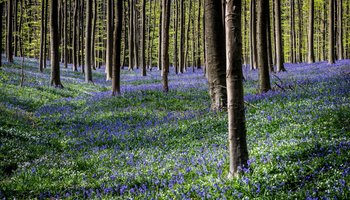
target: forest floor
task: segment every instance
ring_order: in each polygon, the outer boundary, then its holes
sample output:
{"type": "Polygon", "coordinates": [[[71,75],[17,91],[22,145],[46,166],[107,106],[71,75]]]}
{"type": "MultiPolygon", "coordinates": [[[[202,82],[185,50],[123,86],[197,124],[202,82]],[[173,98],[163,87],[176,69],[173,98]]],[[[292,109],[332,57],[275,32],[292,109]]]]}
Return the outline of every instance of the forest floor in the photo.
{"type": "Polygon", "coordinates": [[[165,95],[162,91],[160,72],[154,69],[142,78],[138,70],[132,71],[122,70],[122,96],[111,97],[111,82],[106,80],[102,69],[93,72],[94,84],[84,83],[83,73],[61,68],[61,74],[64,90],[49,87],[50,69],[45,69],[44,73],[39,73],[37,60],[26,59],[24,67],[24,86],[20,88],[21,76],[21,62],[17,58],[12,66],[4,62],[0,75],[0,199],[56,198],[69,199],[85,198],[92,199],[286,199],[350,199],[350,60],[342,60],[333,65],[322,62],[311,64],[286,64],[287,72],[271,75],[274,90],[264,94],[257,94],[257,72],[244,69],[248,149],[250,156],[249,167],[243,175],[234,180],[227,180],[228,162],[227,135],[227,116],[225,112],[210,112],[207,82],[202,70],[190,71],[180,75],[170,74],[170,92],[165,95]]]}

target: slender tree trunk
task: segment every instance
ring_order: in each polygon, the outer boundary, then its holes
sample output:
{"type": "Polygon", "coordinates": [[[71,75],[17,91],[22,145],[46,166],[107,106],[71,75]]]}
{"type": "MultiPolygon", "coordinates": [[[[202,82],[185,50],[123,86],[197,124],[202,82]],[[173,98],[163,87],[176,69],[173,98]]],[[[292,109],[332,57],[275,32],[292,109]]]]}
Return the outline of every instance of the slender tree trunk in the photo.
{"type": "Polygon", "coordinates": [[[91,61],[92,67],[95,71],[96,69],[96,61],[95,63],[96,57],[95,51],[96,41],[96,30],[98,14],[97,5],[97,0],[93,0],[94,4],[93,19],[92,31],[91,50],[91,61]]]}
{"type": "Polygon", "coordinates": [[[250,66],[251,70],[252,70],[256,69],[258,65],[257,61],[257,57],[256,40],[256,13],[255,8],[256,4],[256,0],[251,0],[250,9],[250,66]]]}
{"type": "MultiPolygon", "coordinates": [[[[270,15],[268,15],[266,23],[266,27],[267,43],[267,47],[268,63],[268,67],[271,72],[274,72],[274,70],[272,58],[272,51],[271,34],[270,19],[270,15]]],[[[267,1],[267,5],[266,6],[270,9],[269,1],[267,1]]]]}
{"type": "Polygon", "coordinates": [[[229,178],[237,177],[241,170],[247,167],[248,156],[248,152],[246,138],[245,113],[244,104],[243,79],[242,66],[241,60],[242,60],[241,14],[241,0],[237,0],[235,1],[228,1],[226,5],[226,47],[227,85],[228,109],[228,124],[229,156],[229,172],[228,176],[229,178]]]}
{"type": "Polygon", "coordinates": [[[169,64],[169,54],[168,50],[169,46],[169,35],[170,15],[170,7],[171,1],[169,0],[162,0],[162,26],[162,46],[161,50],[162,54],[162,74],[163,92],[167,93],[169,90],[168,82],[169,64]]]}
{"type": "Polygon", "coordinates": [[[13,40],[14,38],[14,56],[18,56],[18,42],[19,38],[18,23],[17,24],[18,20],[18,0],[14,0],[14,8],[13,6],[14,12],[13,11],[14,15],[14,19],[13,24],[14,24],[13,31],[15,34],[13,40]]]}
{"type": "Polygon", "coordinates": [[[123,14],[123,0],[117,0],[116,23],[114,27],[115,28],[114,33],[114,41],[113,50],[114,48],[113,57],[113,64],[112,83],[112,96],[119,95],[121,94],[120,87],[120,63],[121,43],[122,28],[123,14]]]}
{"type": "Polygon", "coordinates": [[[0,68],[1,70],[2,62],[2,51],[3,45],[2,41],[3,31],[3,11],[4,3],[2,2],[0,2],[0,24],[1,22],[0,31],[0,42],[1,40],[0,45],[0,68]]]}
{"type": "Polygon", "coordinates": [[[182,0],[180,0],[180,44],[179,63],[179,72],[182,73],[184,72],[184,50],[183,52],[185,41],[185,22],[184,5],[184,1],[182,0]]]}
{"type": "Polygon", "coordinates": [[[134,1],[134,8],[133,6],[134,12],[133,29],[134,33],[133,36],[134,36],[133,40],[134,48],[134,53],[135,65],[138,70],[139,68],[139,58],[140,60],[139,53],[139,42],[140,42],[139,38],[139,34],[138,17],[138,12],[137,7],[134,1]]]}
{"type": "MultiPolygon", "coordinates": [[[[342,0],[338,0],[338,20],[337,18],[338,24],[338,56],[338,60],[342,60],[344,58],[343,49],[343,8],[342,10],[343,5],[342,0]]],[[[349,2],[348,3],[349,5],[349,2]]]]}
{"type": "MultiPolygon", "coordinates": [[[[153,62],[153,50],[154,34],[155,30],[152,30],[151,42],[149,54],[149,62],[150,70],[152,70],[153,62]]],[[[152,14],[154,18],[156,11],[156,7],[157,6],[153,5],[153,14],[152,14]]],[[[151,23],[153,28],[155,27],[155,23],[154,25],[153,20],[152,21],[151,23]]],[[[151,1],[150,4],[151,5],[152,5],[151,1]]],[[[153,18],[151,16],[151,19],[153,19],[153,18]]]]}
{"type": "Polygon", "coordinates": [[[302,40],[303,32],[303,22],[302,24],[303,16],[302,9],[303,5],[303,1],[299,0],[298,1],[298,20],[299,18],[298,23],[299,29],[298,44],[299,42],[298,47],[298,61],[299,63],[303,62],[303,52],[302,54],[303,44],[302,40]]]}
{"type": "Polygon", "coordinates": [[[294,14],[294,0],[290,0],[289,3],[290,1],[290,61],[291,63],[295,63],[295,53],[294,55],[295,48],[294,43],[295,35],[294,14]]]}
{"type": "Polygon", "coordinates": [[[112,26],[113,20],[113,8],[112,1],[114,0],[107,0],[107,36],[106,59],[106,66],[105,70],[106,74],[106,80],[111,80],[112,72],[112,57],[113,51],[112,47],[113,43],[113,24],[112,26]]]}
{"type": "Polygon", "coordinates": [[[226,67],[225,46],[225,39],[224,28],[222,22],[222,10],[221,1],[213,0],[205,0],[205,31],[206,51],[207,55],[206,59],[207,63],[207,68],[209,87],[209,93],[211,100],[211,110],[219,110],[227,107],[227,103],[226,80],[226,72],[225,65],[226,67]]]}
{"type": "Polygon", "coordinates": [[[184,69],[186,72],[186,67],[188,67],[188,61],[189,45],[189,36],[190,30],[191,20],[191,16],[190,18],[191,14],[192,6],[192,1],[189,1],[188,16],[189,16],[188,19],[186,34],[186,39],[185,54],[184,59],[185,65],[185,69],[184,69]]]}
{"type": "Polygon", "coordinates": [[[73,70],[76,71],[78,70],[78,52],[77,52],[79,48],[78,47],[78,43],[79,37],[77,36],[78,12],[79,0],[75,0],[74,16],[73,25],[73,70]]]}
{"type": "Polygon", "coordinates": [[[142,76],[146,76],[147,75],[146,70],[146,50],[145,41],[146,27],[145,29],[146,23],[146,0],[142,0],[142,12],[141,33],[142,31],[141,40],[141,74],[142,76]]]}
{"type": "Polygon", "coordinates": [[[128,37],[129,41],[128,43],[129,47],[129,70],[133,70],[134,66],[134,44],[133,37],[134,39],[133,33],[134,35],[133,28],[133,15],[134,17],[133,10],[133,4],[134,4],[133,0],[129,0],[129,39],[128,37]]]}
{"type": "Polygon", "coordinates": [[[202,68],[201,67],[201,51],[200,47],[201,37],[201,7],[202,0],[198,0],[198,8],[197,25],[197,35],[198,33],[197,40],[197,53],[198,51],[196,63],[198,69],[202,68]]]}
{"type": "Polygon", "coordinates": [[[92,14],[93,0],[87,0],[87,4],[86,23],[86,32],[85,41],[86,39],[85,46],[85,81],[88,82],[92,82],[92,78],[91,59],[91,45],[92,33],[91,35],[92,29],[92,14]]]}
{"type": "Polygon", "coordinates": [[[257,16],[257,25],[258,23],[257,32],[258,37],[257,42],[258,57],[259,71],[259,89],[260,93],[262,93],[266,92],[271,89],[269,71],[268,63],[267,50],[267,37],[266,24],[268,20],[269,14],[269,8],[267,2],[269,0],[257,0],[257,5],[258,9],[257,16]]]}
{"type": "Polygon", "coordinates": [[[329,7],[328,24],[328,44],[329,42],[328,49],[328,62],[329,64],[333,64],[335,63],[334,52],[334,27],[334,17],[333,19],[334,13],[334,5],[333,0],[329,0],[329,7]]]}
{"type": "Polygon", "coordinates": [[[161,70],[162,68],[162,25],[163,19],[162,21],[163,12],[162,14],[163,10],[162,0],[159,0],[160,10],[160,12],[158,31],[159,29],[158,34],[158,40],[159,38],[158,47],[158,70],[161,70]]]}
{"type": "Polygon", "coordinates": [[[309,21],[308,44],[308,61],[309,63],[313,63],[315,62],[314,53],[314,0],[310,0],[309,9],[310,9],[309,14],[309,21]]]}
{"type": "Polygon", "coordinates": [[[13,16],[13,0],[8,0],[7,7],[8,5],[7,10],[8,8],[7,17],[8,22],[7,29],[7,50],[6,50],[8,62],[11,63],[13,62],[13,48],[12,44],[13,40],[13,22],[12,24],[13,16]]]}
{"type": "MultiPolygon", "coordinates": [[[[46,63],[47,57],[47,37],[48,39],[47,35],[48,27],[47,29],[48,19],[48,0],[45,0],[45,20],[44,25],[45,23],[44,30],[44,44],[43,61],[43,67],[46,68],[47,66],[47,61],[46,63]]],[[[21,11],[22,9],[22,0],[21,2],[21,11]]]]}
{"type": "Polygon", "coordinates": [[[50,36],[51,56],[51,85],[55,87],[62,88],[64,87],[61,83],[60,76],[59,55],[59,40],[58,19],[59,15],[58,14],[58,1],[54,0],[50,0],[50,28],[51,26],[50,32],[50,36]]]}
{"type": "Polygon", "coordinates": [[[192,33],[191,35],[192,39],[191,37],[192,42],[191,40],[192,46],[192,59],[191,57],[192,63],[192,68],[193,72],[195,71],[196,61],[195,56],[196,58],[195,43],[195,23],[194,25],[195,19],[194,21],[195,16],[193,15],[191,20],[192,26],[192,33]]]}
{"type": "Polygon", "coordinates": [[[275,3],[275,18],[276,36],[276,53],[277,71],[279,71],[277,72],[286,71],[284,67],[284,56],[282,40],[281,14],[281,9],[280,0],[276,0],[275,3]]]}
{"type": "Polygon", "coordinates": [[[84,32],[85,34],[84,25],[84,6],[85,8],[84,3],[86,1],[82,1],[81,3],[80,12],[80,17],[81,33],[80,35],[81,39],[81,44],[80,42],[81,46],[80,48],[81,50],[81,63],[82,73],[86,74],[85,73],[85,68],[84,57],[85,59],[84,55],[85,55],[84,49],[84,45],[87,45],[85,44],[84,43],[84,32]]]}
{"type": "Polygon", "coordinates": [[[327,44],[326,42],[327,40],[326,35],[327,29],[326,31],[327,27],[327,9],[326,4],[327,6],[327,1],[324,1],[323,6],[323,21],[322,26],[323,24],[322,30],[322,34],[323,38],[322,39],[323,43],[322,47],[323,47],[322,55],[322,59],[320,60],[326,60],[327,54],[327,47],[326,49],[327,44]]]}
{"type": "Polygon", "coordinates": [[[43,67],[43,61],[44,57],[43,59],[44,47],[45,49],[44,45],[45,29],[44,31],[45,23],[44,25],[45,19],[45,1],[43,0],[41,2],[41,32],[40,47],[40,51],[39,64],[39,68],[40,72],[43,72],[44,68],[43,67]]]}
{"type": "Polygon", "coordinates": [[[178,35],[178,15],[179,17],[178,11],[179,7],[178,4],[178,0],[175,0],[175,7],[174,11],[175,15],[174,20],[174,27],[175,31],[174,38],[174,63],[175,73],[178,74],[178,68],[179,70],[178,63],[178,56],[177,58],[178,52],[178,39],[177,41],[178,35]]]}
{"type": "Polygon", "coordinates": [[[67,14],[68,16],[67,8],[68,0],[65,0],[64,5],[64,67],[67,68],[68,68],[68,38],[67,33],[68,35],[68,19],[67,14]]]}

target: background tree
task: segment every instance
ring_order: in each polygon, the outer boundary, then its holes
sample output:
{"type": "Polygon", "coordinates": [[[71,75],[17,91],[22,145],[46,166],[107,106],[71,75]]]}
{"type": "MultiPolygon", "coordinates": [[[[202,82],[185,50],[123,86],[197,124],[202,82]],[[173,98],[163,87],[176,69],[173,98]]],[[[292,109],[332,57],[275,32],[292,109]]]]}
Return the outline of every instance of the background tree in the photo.
{"type": "Polygon", "coordinates": [[[315,62],[314,53],[314,19],[314,0],[310,0],[309,7],[309,22],[308,39],[308,62],[311,63],[315,62]]]}
{"type": "Polygon", "coordinates": [[[226,72],[225,68],[226,64],[225,51],[225,40],[224,29],[222,21],[222,8],[221,1],[213,0],[205,0],[205,36],[207,55],[206,60],[208,75],[209,90],[209,94],[211,99],[211,110],[217,110],[226,108],[227,104],[226,79],[226,72]]]}
{"type": "Polygon", "coordinates": [[[93,1],[91,0],[87,0],[87,5],[86,24],[86,34],[85,41],[86,39],[85,46],[85,81],[88,82],[92,82],[92,78],[91,59],[91,44],[92,20],[92,5],[93,1]]]}
{"type": "Polygon", "coordinates": [[[329,0],[329,4],[328,23],[328,58],[328,62],[329,64],[333,64],[335,63],[334,52],[335,52],[334,47],[335,34],[334,33],[334,2],[333,0],[329,0]]]}
{"type": "Polygon", "coordinates": [[[228,137],[229,143],[229,178],[236,177],[238,174],[240,169],[247,167],[248,155],[246,136],[245,118],[244,99],[243,84],[242,61],[241,13],[241,0],[237,0],[233,1],[228,1],[226,5],[226,13],[225,18],[226,26],[226,61],[227,75],[226,82],[227,80],[228,114],[228,129],[229,133],[228,137]]]}
{"type": "Polygon", "coordinates": [[[142,0],[142,13],[141,30],[142,34],[141,35],[141,72],[142,76],[146,76],[146,57],[145,59],[146,51],[145,42],[146,26],[145,22],[146,18],[146,0],[142,0]]]}
{"type": "Polygon", "coordinates": [[[0,67],[1,69],[2,61],[2,50],[3,46],[2,44],[3,28],[2,24],[3,18],[3,9],[4,3],[0,1],[0,24],[1,22],[0,31],[0,67]]]}
{"type": "Polygon", "coordinates": [[[112,47],[113,41],[113,0],[107,0],[107,22],[106,20],[107,26],[107,34],[106,53],[106,66],[105,70],[106,74],[106,80],[111,80],[112,74],[112,57],[113,51],[112,47]]]}
{"type": "Polygon", "coordinates": [[[250,9],[250,33],[249,37],[250,43],[250,64],[251,70],[256,69],[258,64],[257,63],[257,58],[256,39],[256,0],[251,0],[250,9]]]}
{"type": "Polygon", "coordinates": [[[258,55],[259,77],[259,91],[262,93],[266,92],[271,89],[270,80],[267,52],[267,33],[266,29],[267,23],[266,25],[269,15],[269,9],[268,5],[267,0],[257,0],[257,25],[258,23],[257,30],[257,47],[258,55]]]}
{"type": "Polygon", "coordinates": [[[6,50],[8,62],[12,63],[13,61],[13,43],[12,45],[13,39],[13,0],[8,0],[7,3],[7,46],[6,50]]]}
{"type": "Polygon", "coordinates": [[[113,64],[112,83],[112,96],[119,95],[121,94],[120,87],[120,68],[121,38],[122,32],[123,12],[123,0],[117,0],[116,11],[116,20],[114,28],[115,28],[114,33],[114,41],[113,50],[114,48],[113,57],[113,64]]]}
{"type": "Polygon", "coordinates": [[[43,72],[44,68],[43,64],[44,56],[44,52],[45,44],[44,46],[45,29],[44,31],[45,25],[45,2],[46,1],[42,0],[41,5],[41,14],[42,18],[41,19],[41,32],[40,47],[40,51],[39,64],[39,68],[40,72],[43,72]]]}
{"type": "Polygon", "coordinates": [[[61,83],[60,76],[59,55],[59,42],[58,21],[58,1],[54,0],[50,0],[50,36],[51,56],[51,85],[58,88],[63,88],[63,86],[61,83]]]}

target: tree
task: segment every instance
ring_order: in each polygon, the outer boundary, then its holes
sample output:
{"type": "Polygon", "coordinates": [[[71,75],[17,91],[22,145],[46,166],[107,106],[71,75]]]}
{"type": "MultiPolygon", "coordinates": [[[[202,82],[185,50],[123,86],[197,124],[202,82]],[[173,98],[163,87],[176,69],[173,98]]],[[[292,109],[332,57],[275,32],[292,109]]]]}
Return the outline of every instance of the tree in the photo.
{"type": "Polygon", "coordinates": [[[338,20],[337,18],[338,26],[337,24],[338,32],[338,60],[344,59],[343,58],[343,19],[343,13],[342,4],[343,6],[342,0],[338,0],[338,20]]]}
{"type": "Polygon", "coordinates": [[[257,25],[258,23],[257,32],[257,47],[258,55],[259,77],[259,91],[262,93],[266,92],[271,89],[269,73],[267,49],[267,33],[266,28],[269,15],[269,9],[268,5],[267,0],[256,0],[258,1],[257,6],[258,6],[257,13],[257,25]]]}
{"type": "Polygon", "coordinates": [[[86,34],[85,41],[86,39],[85,46],[85,81],[88,82],[92,82],[92,78],[91,59],[91,46],[92,42],[91,44],[92,37],[91,39],[92,23],[92,5],[93,1],[91,0],[87,0],[87,5],[86,24],[86,34]]]}
{"type": "MultiPolygon", "coordinates": [[[[0,45],[0,67],[1,69],[2,61],[2,55],[1,57],[2,51],[2,39],[3,31],[2,29],[3,27],[1,23],[0,30],[0,42],[1,40],[0,45]]],[[[3,14],[3,9],[4,3],[2,2],[0,2],[0,21],[2,24],[3,16],[2,18],[3,14]]]]}
{"type": "Polygon", "coordinates": [[[209,87],[209,93],[211,100],[211,110],[219,110],[227,107],[227,103],[226,80],[226,72],[225,68],[226,64],[225,57],[225,40],[224,29],[222,21],[222,10],[221,1],[213,0],[205,0],[205,30],[206,52],[207,58],[206,56],[209,87]]]}
{"type": "Polygon", "coordinates": [[[113,51],[112,47],[113,43],[113,0],[107,0],[107,35],[106,54],[106,66],[105,70],[106,74],[106,80],[111,80],[112,74],[112,57],[113,51]]]}
{"type": "Polygon", "coordinates": [[[134,52],[134,43],[133,37],[134,39],[133,32],[133,21],[134,15],[133,11],[134,7],[134,0],[129,0],[129,33],[128,43],[129,47],[129,70],[133,70],[134,60],[133,52],[134,52]]]}
{"type": "Polygon", "coordinates": [[[7,24],[7,46],[6,50],[8,62],[12,63],[13,61],[13,48],[12,44],[13,38],[13,0],[8,0],[8,4],[7,2],[8,7],[7,20],[8,20],[7,24]]]}
{"type": "Polygon", "coordinates": [[[228,1],[226,5],[225,25],[226,29],[226,62],[227,74],[226,79],[227,83],[228,111],[228,128],[229,134],[228,138],[229,142],[229,178],[236,177],[240,171],[240,169],[247,167],[248,155],[246,137],[245,116],[244,101],[243,84],[242,61],[242,48],[241,25],[241,0],[237,0],[233,1],[228,1]]]}
{"type": "Polygon", "coordinates": [[[67,68],[68,66],[68,34],[67,36],[68,32],[68,10],[67,12],[68,5],[67,7],[68,2],[69,1],[65,0],[64,5],[64,28],[63,32],[64,38],[63,36],[64,44],[63,48],[64,52],[64,67],[67,68]]]}
{"type": "Polygon", "coordinates": [[[121,42],[123,14],[123,0],[117,0],[117,8],[116,17],[117,15],[116,23],[114,27],[114,35],[113,50],[114,48],[113,57],[113,62],[112,81],[112,94],[113,96],[118,95],[120,95],[121,91],[120,90],[120,62],[121,46],[121,42]]]}
{"type": "Polygon", "coordinates": [[[169,90],[168,82],[169,64],[169,51],[168,53],[169,45],[169,36],[170,16],[170,7],[171,1],[169,0],[162,0],[162,29],[161,33],[162,37],[161,54],[162,58],[162,74],[163,92],[167,93],[169,90]]]}
{"type": "Polygon", "coordinates": [[[50,21],[51,19],[50,26],[50,37],[51,57],[51,85],[58,88],[63,88],[63,86],[61,83],[60,76],[59,55],[59,44],[58,15],[58,1],[56,0],[50,0],[50,6],[51,4],[50,11],[50,21]]]}
{"type": "Polygon", "coordinates": [[[183,52],[185,41],[185,23],[184,6],[184,1],[182,0],[180,0],[180,45],[179,50],[180,48],[179,59],[179,69],[180,73],[183,73],[184,71],[184,50],[183,52]]]}
{"type": "Polygon", "coordinates": [[[79,0],[75,0],[75,6],[73,16],[73,40],[72,38],[73,46],[73,70],[76,71],[78,70],[78,64],[79,60],[78,56],[79,42],[79,38],[77,29],[79,29],[78,26],[78,14],[79,0]]]}
{"type": "Polygon", "coordinates": [[[310,0],[309,9],[310,9],[309,14],[309,22],[308,39],[308,62],[311,63],[315,62],[314,53],[314,19],[314,0],[310,0]]]}
{"type": "Polygon", "coordinates": [[[42,0],[41,5],[41,32],[40,47],[40,51],[39,64],[39,68],[40,72],[43,72],[44,69],[43,64],[43,60],[45,59],[43,54],[44,52],[44,48],[45,48],[44,44],[45,30],[44,31],[45,25],[45,2],[46,1],[42,0]]]}
{"type": "Polygon", "coordinates": [[[145,25],[146,13],[146,0],[142,0],[142,13],[141,32],[142,32],[141,39],[141,72],[142,76],[146,76],[146,61],[145,57],[146,53],[145,46],[145,29],[146,23],[145,25]]]}
{"type": "Polygon", "coordinates": [[[328,22],[328,44],[329,42],[328,49],[328,62],[329,64],[333,64],[335,63],[334,52],[335,52],[334,47],[334,27],[334,2],[333,0],[329,0],[329,5],[328,22]]]}
{"type": "Polygon", "coordinates": [[[251,0],[250,9],[250,33],[249,37],[250,41],[250,66],[251,70],[256,69],[258,64],[257,63],[257,58],[256,39],[256,13],[255,9],[256,5],[256,0],[251,0]]]}

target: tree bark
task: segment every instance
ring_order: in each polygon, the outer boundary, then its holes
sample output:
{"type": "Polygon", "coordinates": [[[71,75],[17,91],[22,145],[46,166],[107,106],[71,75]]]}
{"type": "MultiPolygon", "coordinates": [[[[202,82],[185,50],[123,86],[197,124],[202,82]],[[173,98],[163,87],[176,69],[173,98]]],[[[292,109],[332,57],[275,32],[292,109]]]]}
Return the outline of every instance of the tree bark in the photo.
{"type": "Polygon", "coordinates": [[[91,42],[92,36],[91,38],[92,26],[92,8],[93,0],[87,0],[87,7],[86,20],[86,24],[85,49],[85,82],[92,82],[92,78],[91,59],[91,42]]]}
{"type": "Polygon", "coordinates": [[[129,36],[128,40],[129,50],[129,70],[133,70],[134,66],[134,48],[133,37],[134,39],[133,33],[134,35],[133,28],[133,15],[134,17],[133,10],[133,4],[134,4],[133,0],[129,0],[129,36]]]}
{"type": "Polygon", "coordinates": [[[314,53],[314,0],[310,0],[309,9],[309,22],[308,39],[308,63],[313,63],[315,62],[314,53]]]}
{"type": "Polygon", "coordinates": [[[241,25],[241,0],[236,0],[234,1],[228,1],[226,5],[226,13],[225,17],[226,27],[226,61],[227,75],[226,79],[227,83],[228,111],[228,123],[229,157],[229,172],[228,177],[230,178],[237,177],[241,170],[247,167],[248,156],[248,152],[246,138],[245,113],[244,104],[243,79],[242,66],[242,48],[241,25]]]}
{"type": "Polygon", "coordinates": [[[114,33],[114,41],[113,50],[114,48],[113,57],[113,62],[112,83],[112,96],[119,95],[121,94],[120,87],[120,64],[121,44],[122,27],[123,15],[123,0],[117,0],[117,8],[116,17],[117,15],[116,23],[114,27],[115,28],[114,33]]]}
{"type": "Polygon", "coordinates": [[[289,3],[290,1],[290,61],[291,63],[295,63],[295,31],[295,25],[294,8],[294,0],[290,0],[289,3]]]}
{"type": "Polygon", "coordinates": [[[58,1],[56,0],[50,0],[50,22],[50,36],[51,56],[51,85],[58,88],[63,88],[63,86],[60,79],[60,75],[59,56],[59,32],[58,27],[59,29],[58,22],[58,1]]]}
{"type": "Polygon", "coordinates": [[[178,56],[177,58],[178,52],[178,39],[177,41],[178,35],[178,18],[179,14],[178,10],[179,8],[178,4],[178,0],[175,0],[175,6],[174,13],[175,11],[174,24],[175,33],[174,36],[174,63],[175,73],[178,74],[178,68],[179,70],[178,63],[178,56]]]}
{"type": "Polygon", "coordinates": [[[225,39],[224,28],[222,22],[222,8],[221,1],[213,0],[205,0],[205,38],[207,50],[206,53],[207,68],[209,87],[209,93],[211,100],[211,110],[219,110],[227,107],[227,103],[226,80],[226,72],[225,68],[226,64],[225,49],[225,39]]]}
{"type": "Polygon", "coordinates": [[[269,0],[256,0],[258,1],[257,6],[258,6],[257,19],[257,25],[258,23],[257,32],[258,37],[257,42],[258,57],[259,75],[259,89],[260,93],[262,93],[266,92],[271,89],[269,71],[268,63],[267,50],[267,36],[266,25],[269,15],[269,8],[267,2],[269,0]]]}
{"type": "Polygon", "coordinates": [[[275,18],[276,36],[276,58],[277,70],[278,72],[285,71],[286,71],[284,67],[284,56],[282,40],[281,19],[281,9],[280,0],[276,0],[275,3],[275,18]]]}
{"type": "Polygon", "coordinates": [[[334,5],[333,0],[329,0],[329,4],[328,23],[328,44],[329,42],[328,49],[328,62],[329,64],[333,64],[335,63],[334,52],[334,17],[333,19],[334,11],[334,5]]]}
{"type": "Polygon", "coordinates": [[[162,60],[162,76],[163,92],[167,93],[169,90],[168,82],[169,64],[169,54],[168,50],[169,46],[169,35],[170,15],[170,7],[171,1],[169,0],[162,0],[162,46],[161,50],[162,60]]]}
{"type": "Polygon", "coordinates": [[[256,4],[256,0],[251,0],[250,9],[250,69],[252,70],[256,69],[258,64],[257,62],[257,58],[256,39],[256,13],[255,9],[256,4]]]}
{"type": "Polygon", "coordinates": [[[13,0],[8,0],[7,5],[8,12],[7,13],[7,21],[8,19],[7,26],[7,49],[6,47],[7,58],[9,63],[13,63],[13,48],[12,44],[13,40],[13,0]]]}
{"type": "Polygon", "coordinates": [[[158,41],[159,39],[158,44],[158,70],[161,70],[162,68],[162,25],[163,19],[162,21],[163,12],[163,8],[161,8],[165,5],[162,5],[162,0],[159,0],[160,14],[159,20],[158,33],[158,41]]]}
{"type": "Polygon", "coordinates": [[[97,0],[93,0],[94,4],[93,14],[92,27],[92,31],[91,48],[91,64],[93,69],[96,70],[96,61],[95,63],[96,57],[95,51],[96,37],[96,30],[98,14],[97,5],[97,0]]]}
{"type": "Polygon", "coordinates": [[[75,0],[75,5],[73,17],[74,18],[73,21],[73,70],[76,71],[78,70],[78,52],[78,43],[79,37],[77,37],[78,15],[78,8],[79,0],[75,0]]]}
{"type": "Polygon", "coordinates": [[[141,74],[142,76],[146,76],[147,75],[146,68],[146,55],[145,40],[145,36],[146,32],[145,29],[146,23],[145,25],[146,17],[146,0],[142,0],[142,11],[141,33],[142,31],[141,40],[141,74]]]}
{"type": "Polygon", "coordinates": [[[43,67],[43,62],[44,56],[43,58],[44,48],[45,48],[44,45],[45,29],[44,31],[45,25],[45,2],[46,1],[42,0],[41,5],[41,31],[40,48],[39,64],[39,68],[40,72],[43,72],[44,68],[43,67]]]}
{"type": "Polygon", "coordinates": [[[68,66],[68,42],[67,44],[68,40],[68,19],[67,14],[68,16],[67,8],[68,0],[65,0],[64,5],[64,67],[67,68],[68,66]]]}
{"type": "Polygon", "coordinates": [[[106,66],[105,70],[106,74],[106,80],[111,80],[112,72],[112,57],[113,51],[112,47],[113,43],[113,24],[112,26],[113,20],[113,9],[112,0],[107,0],[107,30],[106,57],[106,66]]]}
{"type": "MultiPolygon", "coordinates": [[[[343,49],[343,13],[342,4],[343,6],[342,0],[338,0],[338,19],[337,17],[338,27],[337,25],[338,29],[338,60],[342,60],[344,58],[343,49]]],[[[349,5],[349,2],[348,3],[349,5]]]]}
{"type": "Polygon", "coordinates": [[[180,48],[179,59],[179,72],[182,73],[184,72],[184,50],[183,52],[185,41],[185,22],[184,5],[184,1],[182,0],[180,0],[180,45],[179,50],[180,48]]]}

